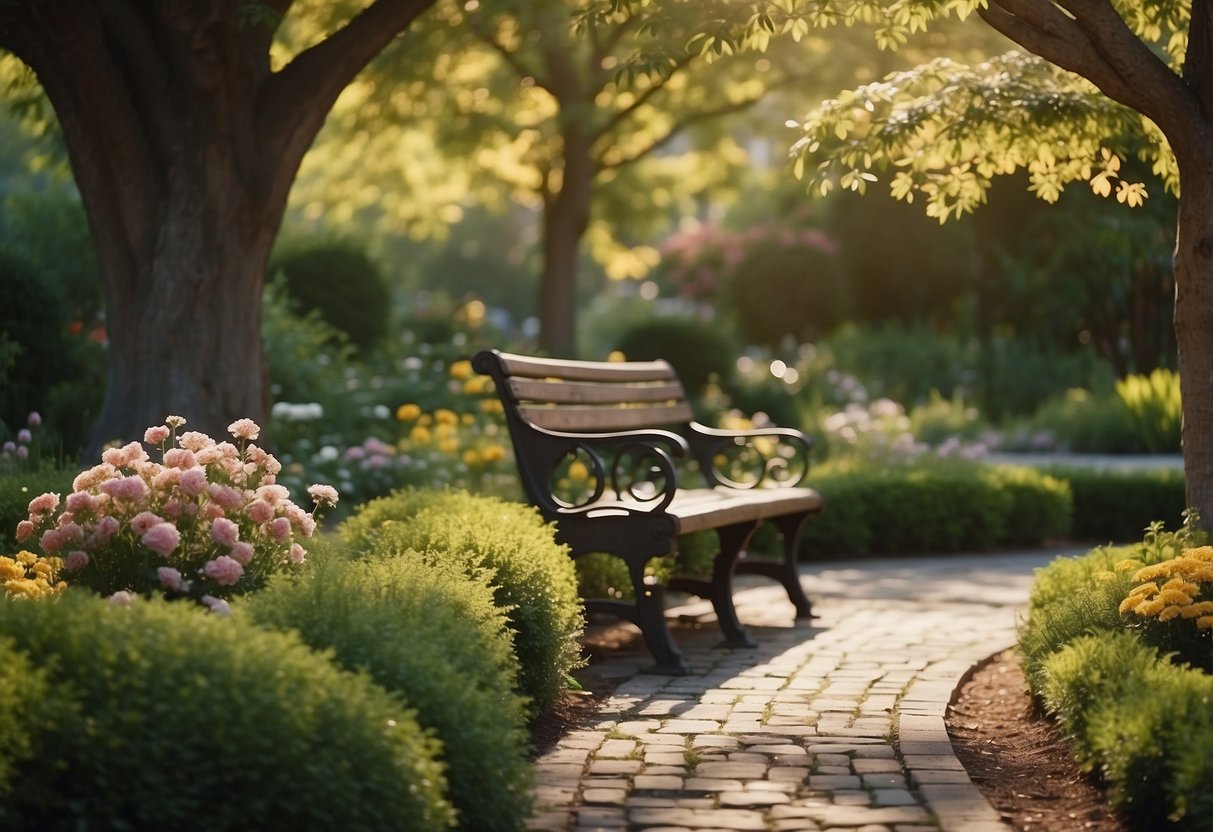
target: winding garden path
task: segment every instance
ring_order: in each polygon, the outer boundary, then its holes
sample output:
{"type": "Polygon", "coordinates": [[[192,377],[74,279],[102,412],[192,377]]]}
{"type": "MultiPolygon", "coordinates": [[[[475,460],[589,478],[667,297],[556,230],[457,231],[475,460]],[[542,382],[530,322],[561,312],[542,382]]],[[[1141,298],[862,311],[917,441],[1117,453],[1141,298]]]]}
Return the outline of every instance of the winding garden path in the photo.
{"type": "Polygon", "coordinates": [[[714,648],[718,636],[706,601],[670,610],[688,624],[677,635],[693,673],[683,678],[640,674],[644,659],[607,660],[593,669],[623,680],[589,723],[573,731],[536,762],[536,812],[528,828],[535,830],[861,830],[865,832],[993,832],[1007,829],[954,757],[943,717],[954,690],[975,664],[1014,643],[1016,627],[1036,569],[1059,552],[1020,553],[807,564],[801,570],[818,619],[796,623],[781,587],[738,581],[737,612],[760,646],[743,651],[714,648]]]}

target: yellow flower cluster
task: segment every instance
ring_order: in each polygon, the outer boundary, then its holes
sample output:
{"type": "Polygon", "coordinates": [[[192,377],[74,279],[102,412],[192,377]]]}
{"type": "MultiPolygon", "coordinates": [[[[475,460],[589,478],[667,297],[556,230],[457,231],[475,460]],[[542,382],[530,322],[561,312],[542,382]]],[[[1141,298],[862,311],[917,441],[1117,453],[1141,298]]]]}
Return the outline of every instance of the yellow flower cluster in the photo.
{"type": "Polygon", "coordinates": [[[7,596],[14,598],[37,598],[54,595],[63,591],[67,584],[57,579],[64,562],[58,557],[41,557],[28,551],[22,551],[12,557],[0,556],[0,581],[7,596]]]}
{"type": "MultiPolygon", "coordinates": [[[[1161,623],[1178,618],[1194,619],[1196,627],[1201,630],[1213,630],[1213,601],[1197,599],[1204,583],[1213,583],[1213,546],[1184,550],[1181,556],[1150,566],[1138,568],[1132,579],[1140,582],[1118,607],[1122,616],[1131,612],[1143,618],[1157,618],[1161,623]]],[[[1117,565],[1118,570],[1134,562],[1123,562],[1117,565]]]]}

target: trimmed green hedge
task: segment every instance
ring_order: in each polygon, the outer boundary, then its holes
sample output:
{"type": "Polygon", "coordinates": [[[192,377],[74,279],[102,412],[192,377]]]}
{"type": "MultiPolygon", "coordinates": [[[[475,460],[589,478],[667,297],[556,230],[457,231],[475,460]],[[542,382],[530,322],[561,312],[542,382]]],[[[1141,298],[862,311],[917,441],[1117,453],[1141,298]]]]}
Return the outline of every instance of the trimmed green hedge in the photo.
{"type": "Polygon", "coordinates": [[[1030,468],[935,462],[910,466],[847,468],[822,466],[809,476],[808,483],[825,495],[827,509],[806,528],[803,552],[814,558],[893,553],[980,551],[1009,545],[1028,546],[1067,536],[1071,507],[1069,489],[1063,481],[1030,468]]]}
{"type": "MultiPolygon", "coordinates": [[[[0,600],[0,631],[44,676],[52,696],[46,700],[6,699],[5,711],[18,713],[26,736],[0,745],[0,751],[15,754],[4,762],[6,796],[0,803],[0,826],[12,830],[130,829],[321,830],[444,829],[452,820],[436,745],[400,702],[365,677],[343,671],[290,635],[260,630],[186,604],[144,599],[122,608],[84,592],[70,591],[58,599],[37,602],[0,600]]],[[[0,661],[4,692],[13,690],[13,674],[23,664],[0,661]]],[[[37,687],[38,675],[20,684],[37,687]]]]}
{"type": "Polygon", "coordinates": [[[469,578],[462,562],[424,559],[408,552],[396,557],[354,560],[324,555],[313,550],[313,568],[297,578],[288,577],[247,598],[243,607],[262,625],[297,630],[305,642],[319,650],[333,650],[337,661],[346,668],[364,670],[379,684],[397,693],[417,712],[417,720],[441,739],[450,792],[462,829],[513,830],[521,827],[530,810],[530,784],[524,702],[514,691],[517,668],[503,611],[494,604],[493,593],[482,574],[469,578]]]}
{"type": "Polygon", "coordinates": [[[473,575],[488,569],[498,606],[507,610],[520,667],[519,681],[522,692],[531,698],[533,714],[553,702],[566,683],[567,676],[580,662],[578,639],[583,627],[582,605],[578,599],[575,572],[566,547],[554,543],[553,530],[532,507],[457,491],[444,492],[409,489],[365,504],[339,528],[343,540],[356,552],[374,556],[418,555],[428,562],[451,562],[473,575]]]}
{"type": "Polygon", "coordinates": [[[1169,527],[1178,527],[1182,521],[1181,514],[1186,505],[1184,475],[1182,471],[1166,469],[1132,471],[1061,467],[1045,469],[1048,474],[1068,482],[1073,498],[1073,510],[1070,537],[1077,540],[1124,543],[1140,539],[1149,523],[1161,520],[1169,527]]]}

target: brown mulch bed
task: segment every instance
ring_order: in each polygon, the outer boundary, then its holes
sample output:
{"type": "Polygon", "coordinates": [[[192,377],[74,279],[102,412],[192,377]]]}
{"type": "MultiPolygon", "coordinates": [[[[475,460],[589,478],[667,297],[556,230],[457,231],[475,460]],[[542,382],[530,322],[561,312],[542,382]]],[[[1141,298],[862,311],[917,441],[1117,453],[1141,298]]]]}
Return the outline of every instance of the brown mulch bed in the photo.
{"type": "Polygon", "coordinates": [[[955,753],[975,783],[1004,819],[1021,832],[1130,832],[1130,827],[1114,814],[1102,789],[1087,775],[1081,772],[1071,756],[1069,746],[1049,717],[1038,713],[1025,682],[1018,650],[1009,650],[982,663],[962,687],[946,718],[955,753]]]}

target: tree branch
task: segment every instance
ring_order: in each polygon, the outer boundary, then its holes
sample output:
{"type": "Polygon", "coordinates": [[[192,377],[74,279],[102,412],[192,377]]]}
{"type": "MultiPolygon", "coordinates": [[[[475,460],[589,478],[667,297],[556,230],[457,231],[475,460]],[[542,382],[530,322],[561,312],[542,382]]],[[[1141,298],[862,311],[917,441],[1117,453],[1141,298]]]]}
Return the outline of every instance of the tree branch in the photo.
{"type": "MultiPolygon", "coordinates": [[[[283,169],[283,160],[293,160],[295,164],[286,164],[287,169],[293,171],[311,143],[339,94],[367,64],[437,0],[377,0],[327,38],[296,56],[290,63],[268,79],[259,92],[256,115],[266,169],[283,169]]],[[[289,188],[291,176],[276,184],[284,190],[289,188]]]]}
{"type": "Polygon", "coordinates": [[[469,24],[474,34],[484,43],[497,52],[520,79],[529,77],[533,79],[536,85],[554,95],[551,80],[545,77],[537,71],[527,66],[520,58],[517,53],[508,49],[502,44],[489,32],[475,22],[473,17],[468,17],[469,24]]]}
{"type": "Polygon", "coordinates": [[[631,104],[617,111],[598,129],[594,131],[594,139],[611,131],[627,118],[647,103],[655,95],[663,90],[671,78],[691,63],[695,56],[687,53],[675,60],[675,64],[668,74],[663,76],[640,94],[635,97],[631,104]]]}

